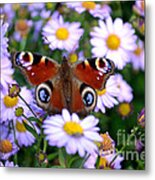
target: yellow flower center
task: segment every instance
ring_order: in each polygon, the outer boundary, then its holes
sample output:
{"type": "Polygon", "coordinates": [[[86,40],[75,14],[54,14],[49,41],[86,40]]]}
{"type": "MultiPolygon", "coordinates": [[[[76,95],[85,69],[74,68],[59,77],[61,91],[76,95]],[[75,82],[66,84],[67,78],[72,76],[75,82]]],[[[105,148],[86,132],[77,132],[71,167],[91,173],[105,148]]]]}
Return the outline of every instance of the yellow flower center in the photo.
{"type": "Polygon", "coordinates": [[[0,143],[0,152],[4,153],[8,153],[11,152],[13,147],[12,148],[12,143],[8,140],[1,140],[0,143]]]}
{"type": "Polygon", "coordinates": [[[76,123],[78,122],[72,122],[70,121],[65,123],[63,129],[64,127],[65,132],[69,135],[73,135],[78,136],[83,134],[83,129],[80,124],[76,123]]]}
{"type": "Polygon", "coordinates": [[[73,53],[72,52],[69,56],[69,62],[73,64],[74,63],[78,61],[78,57],[77,54],[73,53]]]}
{"type": "Polygon", "coordinates": [[[56,35],[57,39],[62,40],[67,40],[69,36],[69,31],[65,28],[61,27],[63,28],[58,28],[56,32],[56,35]]]}
{"type": "Polygon", "coordinates": [[[140,56],[142,51],[143,50],[139,47],[137,47],[137,48],[134,52],[134,53],[136,56],[140,56]]]}
{"type": "Polygon", "coordinates": [[[94,10],[96,6],[97,5],[93,2],[87,1],[89,2],[82,2],[82,7],[83,7],[88,10],[94,10]]]}
{"type": "Polygon", "coordinates": [[[24,132],[26,132],[26,128],[25,128],[24,124],[18,121],[16,123],[16,130],[21,133],[24,132]]]}
{"type": "Polygon", "coordinates": [[[106,93],[106,89],[102,89],[104,90],[96,90],[98,95],[101,96],[105,94],[106,93]]]}
{"type": "Polygon", "coordinates": [[[126,116],[130,114],[129,113],[131,112],[131,107],[129,103],[123,103],[119,105],[119,111],[122,116],[126,116]]]}
{"type": "Polygon", "coordinates": [[[4,105],[8,108],[12,108],[17,105],[18,101],[18,97],[11,97],[7,95],[6,95],[3,100],[4,101],[4,105]]]}
{"type": "Polygon", "coordinates": [[[119,48],[120,44],[120,38],[116,35],[114,34],[110,34],[112,35],[109,35],[106,41],[107,47],[112,50],[117,50],[119,48]]]}

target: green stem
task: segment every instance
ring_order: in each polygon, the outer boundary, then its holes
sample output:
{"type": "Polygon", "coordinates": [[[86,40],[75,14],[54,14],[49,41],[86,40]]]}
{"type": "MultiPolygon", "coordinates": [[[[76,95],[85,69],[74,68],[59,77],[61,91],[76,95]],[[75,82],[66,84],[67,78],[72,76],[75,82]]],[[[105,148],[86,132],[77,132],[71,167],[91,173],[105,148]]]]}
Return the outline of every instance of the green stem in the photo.
{"type": "Polygon", "coordinates": [[[111,166],[111,165],[115,160],[118,156],[118,155],[122,153],[126,147],[128,142],[130,142],[131,138],[135,135],[138,130],[138,127],[137,127],[135,128],[134,128],[132,133],[131,133],[129,137],[128,135],[127,142],[123,147],[122,145],[122,147],[117,153],[110,163],[109,166],[111,166]]]}
{"type": "Polygon", "coordinates": [[[18,95],[19,97],[26,105],[35,117],[37,118],[37,116],[33,111],[32,109],[21,95],[20,94],[18,95]]]}
{"type": "Polygon", "coordinates": [[[47,142],[44,138],[44,143],[43,152],[46,153],[47,146],[47,142]]]}
{"type": "Polygon", "coordinates": [[[83,168],[84,164],[88,159],[90,156],[90,154],[86,154],[79,168],[83,168]]]}
{"type": "Polygon", "coordinates": [[[23,38],[20,44],[20,51],[23,51],[25,49],[27,41],[27,38],[23,38]]]}

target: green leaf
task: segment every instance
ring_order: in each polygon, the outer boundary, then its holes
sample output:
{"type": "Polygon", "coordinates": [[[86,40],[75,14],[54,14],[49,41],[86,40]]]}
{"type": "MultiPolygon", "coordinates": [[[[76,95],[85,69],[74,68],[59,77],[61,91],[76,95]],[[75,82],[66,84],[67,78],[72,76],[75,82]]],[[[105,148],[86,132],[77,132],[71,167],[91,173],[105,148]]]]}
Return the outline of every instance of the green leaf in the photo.
{"type": "Polygon", "coordinates": [[[72,164],[80,159],[79,156],[74,156],[76,157],[72,157],[68,162],[67,166],[68,168],[72,167],[72,164]]]}
{"type": "Polygon", "coordinates": [[[61,148],[58,150],[58,156],[59,162],[62,167],[66,168],[65,159],[65,154],[61,148]]]}
{"type": "Polygon", "coordinates": [[[28,120],[34,122],[35,122],[40,125],[41,125],[41,122],[38,118],[34,117],[29,117],[28,120]]]}
{"type": "Polygon", "coordinates": [[[28,131],[32,133],[35,138],[38,138],[38,134],[36,132],[33,128],[23,121],[25,127],[28,131]]]}
{"type": "Polygon", "coordinates": [[[49,161],[51,161],[55,159],[58,155],[58,152],[54,152],[56,153],[49,154],[47,158],[48,158],[49,161]]]}

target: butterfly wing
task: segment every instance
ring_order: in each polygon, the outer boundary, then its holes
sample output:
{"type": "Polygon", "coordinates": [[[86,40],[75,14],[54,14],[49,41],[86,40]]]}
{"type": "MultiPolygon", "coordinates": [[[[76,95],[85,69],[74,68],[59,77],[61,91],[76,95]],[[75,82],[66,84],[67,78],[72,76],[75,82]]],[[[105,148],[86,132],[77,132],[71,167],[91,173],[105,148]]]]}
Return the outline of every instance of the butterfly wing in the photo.
{"type": "Polygon", "coordinates": [[[18,52],[14,54],[13,59],[14,65],[20,68],[26,75],[28,79],[32,85],[38,85],[43,82],[44,82],[55,76],[58,72],[59,68],[60,65],[55,61],[45,56],[44,56],[37,54],[33,54],[30,52],[18,52]]]}
{"type": "Polygon", "coordinates": [[[70,108],[71,112],[76,112],[83,115],[88,114],[88,112],[92,111],[95,107],[97,98],[96,91],[88,85],[87,85],[81,81],[74,77],[73,76],[72,83],[72,89],[71,100],[71,104],[70,108]]]}
{"type": "Polygon", "coordinates": [[[104,58],[93,58],[91,59],[86,59],[86,60],[79,63],[75,65],[74,64],[73,70],[73,74],[81,81],[94,88],[95,89],[99,89],[99,90],[104,88],[105,84],[106,81],[108,77],[112,74],[113,74],[114,70],[114,64],[111,60],[104,58]]]}

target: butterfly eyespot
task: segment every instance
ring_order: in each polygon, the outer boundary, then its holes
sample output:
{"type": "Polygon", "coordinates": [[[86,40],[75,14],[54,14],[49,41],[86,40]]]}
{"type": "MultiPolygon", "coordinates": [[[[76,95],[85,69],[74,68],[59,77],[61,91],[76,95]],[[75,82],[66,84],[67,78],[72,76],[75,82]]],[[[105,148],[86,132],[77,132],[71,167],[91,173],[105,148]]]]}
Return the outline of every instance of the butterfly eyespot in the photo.
{"type": "Polygon", "coordinates": [[[86,87],[82,87],[81,95],[82,97],[83,102],[87,110],[89,110],[89,111],[94,109],[94,108],[96,104],[96,98],[97,100],[96,95],[96,93],[94,89],[88,86],[84,86],[86,87]]]}
{"type": "Polygon", "coordinates": [[[96,61],[95,65],[96,63],[96,68],[103,73],[107,73],[111,72],[113,67],[112,66],[112,62],[109,60],[105,58],[98,58],[97,57],[96,61]]]}
{"type": "Polygon", "coordinates": [[[40,88],[38,92],[38,96],[41,102],[46,103],[48,103],[50,99],[50,94],[46,88],[40,88]]]}
{"type": "Polygon", "coordinates": [[[44,83],[40,84],[36,89],[36,97],[38,105],[43,108],[47,109],[50,102],[50,101],[52,94],[52,88],[48,85],[50,84],[44,83]]]}

